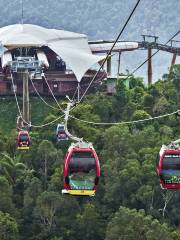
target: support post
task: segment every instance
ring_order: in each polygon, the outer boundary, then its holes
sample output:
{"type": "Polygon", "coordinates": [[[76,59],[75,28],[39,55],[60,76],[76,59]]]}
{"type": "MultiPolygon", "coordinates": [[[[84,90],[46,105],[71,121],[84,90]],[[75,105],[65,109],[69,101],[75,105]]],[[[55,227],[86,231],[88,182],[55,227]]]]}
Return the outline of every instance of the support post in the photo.
{"type": "Polygon", "coordinates": [[[22,113],[23,117],[23,118],[27,123],[24,124],[27,125],[30,121],[30,112],[29,97],[29,88],[28,86],[29,74],[27,70],[26,70],[22,72],[21,73],[21,74],[23,82],[23,115],[22,113]]]}
{"type": "Polygon", "coordinates": [[[77,94],[77,101],[79,104],[80,98],[80,83],[78,81],[77,94]]]}
{"type": "Polygon", "coordinates": [[[176,60],[176,58],[177,54],[175,53],[173,53],[173,57],[171,63],[171,67],[175,64],[176,60]]]}
{"type": "Polygon", "coordinates": [[[120,64],[121,56],[121,52],[119,52],[118,61],[118,70],[117,74],[119,77],[120,71],[120,64]]]}
{"type": "Polygon", "coordinates": [[[151,59],[152,53],[152,49],[150,48],[148,48],[148,85],[149,87],[152,83],[152,57],[151,59]]]}
{"type": "Polygon", "coordinates": [[[111,74],[111,54],[107,59],[107,75],[110,76],[111,74]]]}
{"type": "Polygon", "coordinates": [[[177,54],[175,53],[173,53],[173,56],[171,61],[171,65],[169,69],[169,73],[168,80],[170,80],[172,76],[172,71],[174,63],[175,65],[176,59],[177,54]]]}

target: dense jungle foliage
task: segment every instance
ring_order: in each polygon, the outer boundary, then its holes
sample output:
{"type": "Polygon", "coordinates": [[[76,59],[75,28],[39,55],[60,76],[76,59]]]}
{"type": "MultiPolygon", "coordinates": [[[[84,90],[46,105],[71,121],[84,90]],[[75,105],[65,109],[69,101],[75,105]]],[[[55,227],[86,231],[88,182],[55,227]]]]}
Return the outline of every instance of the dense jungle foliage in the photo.
{"type": "MultiPolygon", "coordinates": [[[[32,128],[31,135],[32,144],[29,151],[16,150],[16,134],[15,125],[17,112],[13,98],[6,98],[0,100],[0,154],[0,240],[7,240],[92,240],[132,240],[137,239],[147,240],[172,239],[176,240],[180,239],[180,195],[177,190],[167,207],[164,218],[161,213],[164,206],[164,202],[155,168],[157,155],[162,144],[166,144],[180,137],[180,118],[175,115],[142,123],[109,126],[103,127],[85,124],[75,120],[70,119],[69,128],[74,134],[92,142],[100,158],[101,170],[101,178],[96,197],[85,197],[63,196],[61,192],[63,185],[63,157],[71,141],[59,143],[55,141],[55,125],[40,129],[32,128]],[[45,166],[45,159],[48,165],[45,166]]],[[[147,118],[173,112],[180,108],[180,65],[175,65],[169,79],[166,75],[150,87],[144,86],[142,78],[131,76],[129,90],[120,81],[117,87],[117,93],[113,96],[106,96],[104,84],[94,93],[87,96],[85,100],[74,109],[72,114],[81,119],[99,122],[121,122],[147,118]]],[[[33,98],[31,102],[33,106],[32,119],[33,124],[40,124],[54,119],[61,114],[43,105],[38,98],[33,98]]],[[[59,103],[63,106],[63,102],[59,99],[59,103]]]]}

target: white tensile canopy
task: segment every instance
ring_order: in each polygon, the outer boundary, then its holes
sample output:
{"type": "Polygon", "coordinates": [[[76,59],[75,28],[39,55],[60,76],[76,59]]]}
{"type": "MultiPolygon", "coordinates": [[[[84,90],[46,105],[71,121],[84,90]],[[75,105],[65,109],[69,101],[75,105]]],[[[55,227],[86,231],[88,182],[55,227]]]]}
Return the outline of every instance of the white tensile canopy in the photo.
{"type": "Polygon", "coordinates": [[[3,47],[0,47],[1,52],[6,51],[6,49],[10,50],[10,49],[22,47],[39,47],[46,46],[51,49],[65,61],[74,73],[76,77],[78,82],[80,82],[86,71],[90,68],[96,63],[103,59],[104,56],[93,55],[90,48],[88,44],[88,40],[86,35],[62,30],[50,29],[45,28],[40,26],[29,24],[16,24],[0,28],[0,45],[3,47]]]}

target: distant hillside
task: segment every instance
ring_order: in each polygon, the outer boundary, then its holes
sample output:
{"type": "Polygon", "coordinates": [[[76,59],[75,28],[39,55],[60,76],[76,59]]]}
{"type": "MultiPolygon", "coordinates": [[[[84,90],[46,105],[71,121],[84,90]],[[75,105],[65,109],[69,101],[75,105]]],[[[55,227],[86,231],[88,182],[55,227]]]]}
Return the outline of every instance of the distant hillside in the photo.
{"type": "MultiPolygon", "coordinates": [[[[48,27],[62,28],[73,31],[81,32],[87,34],[89,37],[94,39],[111,38],[115,37],[122,26],[126,18],[135,4],[136,0],[114,0],[113,3],[108,0],[86,0],[88,1],[80,0],[52,0],[54,1],[46,0],[32,0],[30,1],[24,0],[24,23],[32,23],[42,25],[48,27]]],[[[179,13],[180,5],[180,0],[175,0],[171,1],[165,0],[143,0],[138,7],[122,38],[129,40],[138,39],[142,32],[147,32],[161,36],[162,41],[166,39],[176,31],[180,22],[180,17],[179,13]]],[[[0,10],[1,8],[0,16],[1,20],[0,25],[2,26],[14,23],[20,22],[21,18],[21,1],[19,0],[10,1],[0,0],[0,10]]]]}
{"type": "MultiPolygon", "coordinates": [[[[52,28],[64,29],[87,34],[90,39],[112,39],[116,37],[121,28],[134,5],[137,0],[114,0],[113,3],[108,0],[77,0],[52,0],[54,1],[46,0],[32,0],[30,1],[24,0],[24,22],[36,24],[52,28]]],[[[129,24],[123,34],[122,39],[127,40],[141,40],[141,34],[144,33],[159,35],[159,42],[166,42],[175,32],[179,30],[180,17],[179,13],[180,5],[180,0],[175,0],[171,1],[165,0],[142,0],[129,24]]],[[[0,0],[0,20],[0,26],[18,23],[21,21],[21,0],[10,1],[0,0]]],[[[170,61],[170,54],[164,54],[156,58],[155,65],[158,65],[158,69],[155,68],[156,73],[155,78],[159,77],[163,72],[167,71],[168,65],[170,61]]],[[[124,70],[128,68],[130,70],[145,58],[144,52],[140,56],[139,53],[134,55],[129,54],[129,58],[122,59],[123,69],[124,70]]],[[[145,75],[145,69],[139,73],[145,75]]]]}

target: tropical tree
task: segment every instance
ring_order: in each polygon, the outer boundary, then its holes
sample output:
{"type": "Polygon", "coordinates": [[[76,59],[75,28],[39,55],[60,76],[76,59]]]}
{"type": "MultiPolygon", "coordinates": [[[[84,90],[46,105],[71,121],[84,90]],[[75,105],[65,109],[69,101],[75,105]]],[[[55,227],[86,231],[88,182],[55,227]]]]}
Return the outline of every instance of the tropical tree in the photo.
{"type": "Polygon", "coordinates": [[[34,211],[35,218],[36,217],[40,219],[42,225],[48,227],[50,230],[56,223],[55,218],[56,220],[56,214],[58,209],[62,204],[61,196],[57,193],[55,192],[51,192],[45,191],[38,197],[36,207],[34,211]]]}
{"type": "Polygon", "coordinates": [[[21,162],[20,162],[18,157],[15,157],[13,158],[8,155],[3,153],[4,154],[1,154],[0,164],[1,170],[1,175],[2,173],[13,187],[16,183],[17,179],[22,177],[23,176],[24,176],[26,169],[26,165],[21,162]]]}
{"type": "Polygon", "coordinates": [[[4,176],[0,176],[0,191],[1,195],[0,200],[0,211],[4,212],[9,213],[14,216],[15,216],[16,213],[14,204],[13,203],[13,193],[12,188],[8,181],[4,176]]]}
{"type": "Polygon", "coordinates": [[[58,157],[57,152],[57,151],[51,142],[47,140],[43,140],[39,145],[38,147],[36,159],[37,159],[36,169],[39,168],[39,171],[42,176],[43,181],[44,185],[44,189],[48,188],[47,187],[48,175],[51,175],[51,170],[53,167],[53,165],[56,161],[58,157]]]}
{"type": "Polygon", "coordinates": [[[116,239],[123,240],[132,240],[136,239],[141,240],[157,240],[161,239],[168,240],[173,240],[172,235],[170,230],[166,224],[161,224],[158,220],[154,219],[149,215],[145,214],[144,210],[129,209],[124,207],[120,207],[119,211],[116,212],[115,215],[112,219],[108,225],[105,239],[108,240],[116,239]]]}
{"type": "Polygon", "coordinates": [[[84,238],[85,239],[89,240],[100,239],[98,240],[103,239],[104,235],[103,231],[102,230],[103,224],[103,220],[101,219],[99,214],[98,211],[93,204],[89,203],[85,204],[85,205],[82,213],[77,214],[76,221],[77,225],[76,226],[76,235],[75,235],[77,240],[79,239],[80,240],[84,238]]]}
{"type": "Polygon", "coordinates": [[[17,240],[19,239],[18,230],[18,226],[16,220],[7,213],[4,213],[0,211],[0,239],[3,240],[17,240]]]}

